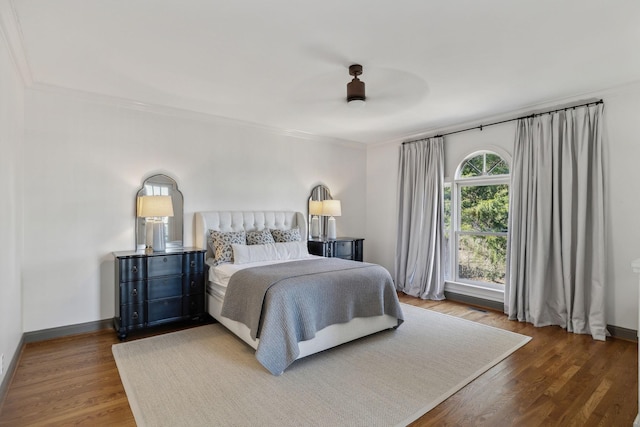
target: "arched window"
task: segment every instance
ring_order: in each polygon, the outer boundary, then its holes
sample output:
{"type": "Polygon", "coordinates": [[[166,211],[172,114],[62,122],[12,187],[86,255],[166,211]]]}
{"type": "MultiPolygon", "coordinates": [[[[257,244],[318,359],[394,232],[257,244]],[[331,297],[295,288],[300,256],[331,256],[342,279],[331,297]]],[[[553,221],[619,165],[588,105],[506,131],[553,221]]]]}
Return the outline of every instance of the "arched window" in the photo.
{"type": "Polygon", "coordinates": [[[459,282],[497,289],[504,289],[506,278],[508,228],[509,194],[509,164],[503,157],[493,151],[479,151],[471,154],[459,164],[453,181],[445,190],[445,216],[447,244],[447,279],[459,282]]]}

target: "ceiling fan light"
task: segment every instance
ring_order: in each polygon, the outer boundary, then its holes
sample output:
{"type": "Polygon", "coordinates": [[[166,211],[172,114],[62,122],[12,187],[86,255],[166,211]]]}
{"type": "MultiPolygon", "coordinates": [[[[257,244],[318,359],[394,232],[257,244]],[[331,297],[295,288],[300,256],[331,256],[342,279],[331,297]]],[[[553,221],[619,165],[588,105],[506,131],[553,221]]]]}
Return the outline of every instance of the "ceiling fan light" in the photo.
{"type": "Polygon", "coordinates": [[[366,100],[365,91],[365,86],[364,82],[360,81],[358,77],[362,72],[362,66],[358,64],[354,64],[349,67],[349,74],[354,76],[351,82],[347,83],[347,99],[348,103],[354,103],[352,102],[362,103],[366,100]]]}
{"type": "Polygon", "coordinates": [[[347,101],[350,102],[355,101],[359,101],[363,102],[366,100],[365,91],[365,84],[356,77],[354,77],[352,81],[347,84],[347,101]]]}

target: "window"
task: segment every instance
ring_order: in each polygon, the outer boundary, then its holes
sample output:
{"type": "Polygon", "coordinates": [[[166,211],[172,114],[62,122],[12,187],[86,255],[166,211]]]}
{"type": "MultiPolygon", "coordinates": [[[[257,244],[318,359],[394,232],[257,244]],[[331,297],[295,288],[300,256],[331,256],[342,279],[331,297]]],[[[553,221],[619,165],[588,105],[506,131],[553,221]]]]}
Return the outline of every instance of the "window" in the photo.
{"type": "Polygon", "coordinates": [[[445,279],[497,289],[504,289],[506,278],[509,196],[509,165],[500,155],[489,151],[475,152],[459,164],[453,183],[445,185],[445,263],[445,279]]]}

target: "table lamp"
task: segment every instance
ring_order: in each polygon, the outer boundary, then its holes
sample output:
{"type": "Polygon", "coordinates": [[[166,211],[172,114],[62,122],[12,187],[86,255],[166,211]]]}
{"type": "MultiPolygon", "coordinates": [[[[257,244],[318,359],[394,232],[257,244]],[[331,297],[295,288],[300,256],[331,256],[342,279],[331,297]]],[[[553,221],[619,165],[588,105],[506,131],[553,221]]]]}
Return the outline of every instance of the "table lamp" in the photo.
{"type": "Polygon", "coordinates": [[[341,204],[339,200],[324,200],[322,203],[322,215],[329,216],[328,222],[327,239],[336,239],[336,229],[335,216],[341,216],[341,204]]]}
{"type": "Polygon", "coordinates": [[[172,217],[174,214],[171,196],[142,196],[138,198],[138,208],[137,217],[145,217],[145,239],[146,243],[145,248],[145,252],[164,251],[166,247],[165,236],[164,217],[172,217]]]}

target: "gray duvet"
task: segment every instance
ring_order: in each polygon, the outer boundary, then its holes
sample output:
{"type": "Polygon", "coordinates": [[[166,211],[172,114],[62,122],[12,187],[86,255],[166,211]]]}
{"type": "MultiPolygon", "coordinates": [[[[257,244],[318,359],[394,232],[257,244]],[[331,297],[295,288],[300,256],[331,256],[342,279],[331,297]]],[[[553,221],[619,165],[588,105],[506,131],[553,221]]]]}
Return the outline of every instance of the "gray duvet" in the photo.
{"type": "Polygon", "coordinates": [[[403,315],[390,274],[386,269],[378,265],[332,258],[319,258],[248,268],[237,272],[231,276],[226,292],[221,314],[225,317],[241,322],[250,329],[252,338],[260,338],[256,353],[257,360],[274,375],[280,375],[299,355],[298,343],[315,337],[316,332],[329,325],[347,322],[354,318],[376,316],[386,314],[398,318],[398,327],[403,321],[403,315]]]}

